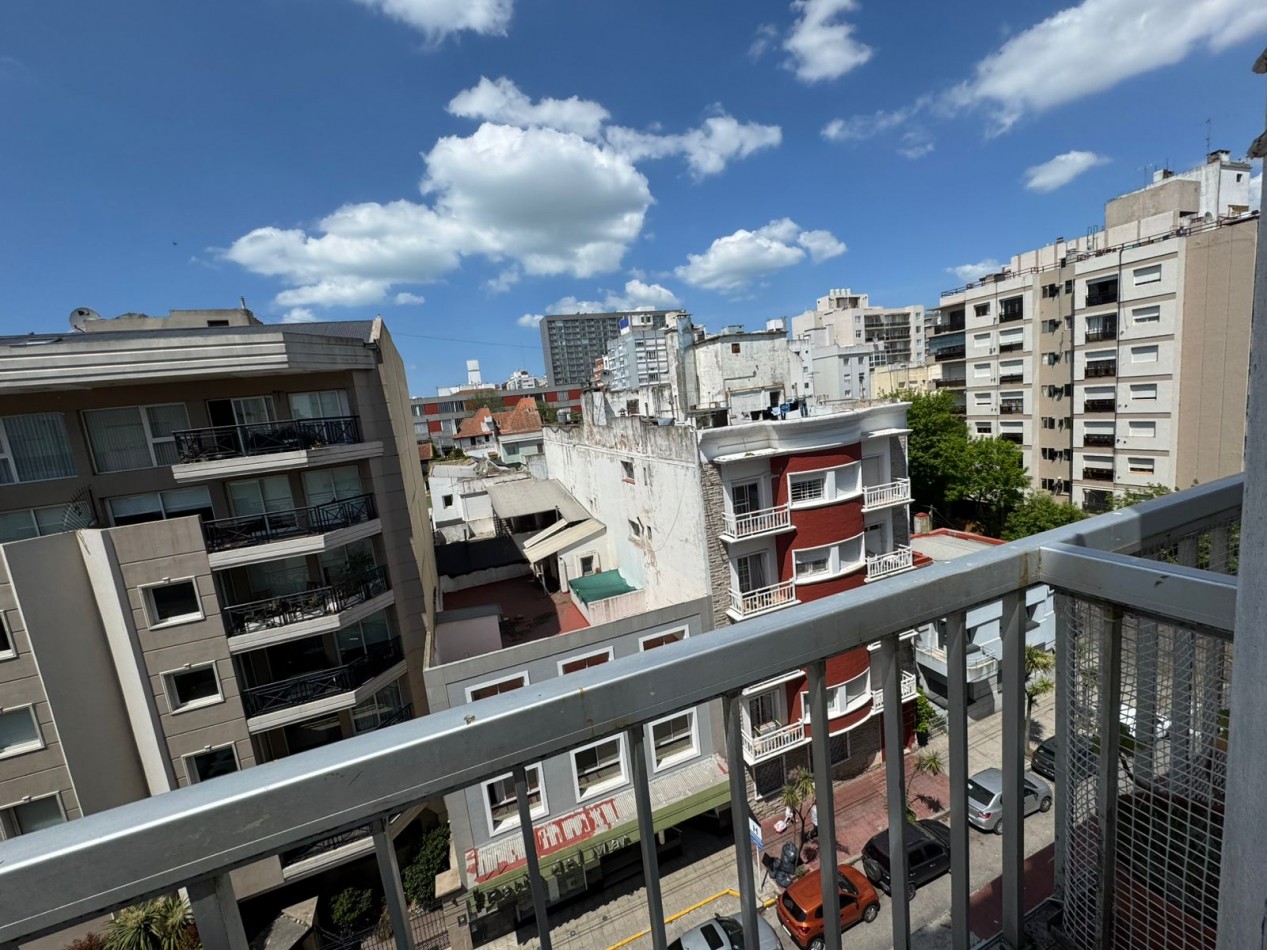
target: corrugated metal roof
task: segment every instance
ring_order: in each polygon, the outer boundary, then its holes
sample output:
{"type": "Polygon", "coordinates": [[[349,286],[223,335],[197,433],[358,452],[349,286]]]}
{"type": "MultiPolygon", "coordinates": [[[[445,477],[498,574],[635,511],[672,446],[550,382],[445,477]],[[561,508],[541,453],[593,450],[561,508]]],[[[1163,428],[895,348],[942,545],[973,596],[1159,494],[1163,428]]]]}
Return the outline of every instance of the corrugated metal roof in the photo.
{"type": "Polygon", "coordinates": [[[570,522],[579,522],[590,518],[590,513],[555,479],[527,479],[503,484],[494,483],[488,485],[488,494],[496,515],[504,519],[551,511],[557,511],[564,520],[570,522]]]}
{"type": "Polygon", "coordinates": [[[557,523],[529,539],[523,544],[523,553],[530,563],[535,563],[585,539],[595,536],[605,530],[605,525],[593,518],[567,526],[559,531],[557,523]]]}

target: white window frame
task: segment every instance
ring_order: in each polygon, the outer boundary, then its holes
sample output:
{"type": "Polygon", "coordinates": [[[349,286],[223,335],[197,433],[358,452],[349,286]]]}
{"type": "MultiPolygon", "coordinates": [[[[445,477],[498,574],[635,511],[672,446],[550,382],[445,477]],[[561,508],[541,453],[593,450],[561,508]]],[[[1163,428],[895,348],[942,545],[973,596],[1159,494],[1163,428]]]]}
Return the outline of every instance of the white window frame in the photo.
{"type": "MultiPolygon", "coordinates": [[[[513,788],[513,773],[506,773],[483,782],[480,786],[481,799],[485,818],[490,838],[521,827],[517,808],[511,816],[495,824],[492,814],[492,808],[489,798],[489,787],[497,783],[510,780],[513,788]]],[[[525,774],[535,772],[537,777],[537,785],[540,801],[538,806],[530,808],[530,818],[536,819],[549,815],[549,809],[543,771],[540,762],[525,766],[525,774]]]]}
{"type": "Polygon", "coordinates": [[[179,405],[185,410],[186,426],[190,425],[187,403],[179,401],[172,402],[126,406],[98,407],[102,410],[134,409],[138,414],[145,434],[146,444],[151,460],[151,465],[133,469],[113,469],[106,473],[101,470],[95,457],[87,419],[96,409],[83,410],[84,437],[92,459],[94,474],[112,474],[128,471],[142,471],[148,468],[158,468],[167,467],[167,463],[158,463],[154,446],[159,443],[174,443],[174,436],[155,437],[152,432],[149,416],[145,410],[151,408],[163,408],[179,405]]]}
{"type": "Polygon", "coordinates": [[[1132,325],[1139,325],[1156,324],[1160,323],[1161,315],[1161,306],[1157,304],[1141,307],[1131,309],[1131,319],[1132,325]]]}
{"type": "Polygon", "coordinates": [[[980,435],[992,435],[993,431],[992,424],[990,421],[975,421],[975,434],[980,435]]]}
{"type": "Polygon", "coordinates": [[[1137,384],[1130,384],[1129,395],[1131,400],[1154,401],[1158,400],[1158,385],[1155,383],[1141,383],[1137,384]]]}
{"type": "Polygon", "coordinates": [[[612,661],[614,657],[614,650],[610,646],[604,648],[566,657],[557,661],[558,675],[568,675],[569,673],[580,672],[580,670],[565,671],[564,667],[569,664],[594,658],[600,655],[604,657],[603,663],[612,661]]]}
{"type": "MultiPolygon", "coordinates": [[[[828,719],[838,719],[860,709],[872,701],[873,692],[871,684],[871,669],[869,667],[862,672],[842,682],[829,686],[828,719]],[[860,697],[849,703],[844,701],[847,694],[847,687],[861,679],[865,680],[865,688],[860,697]]],[[[808,690],[801,690],[802,722],[810,723],[811,713],[808,701],[808,690]]]]}
{"type": "Polygon", "coordinates": [[[12,812],[19,807],[50,798],[55,799],[62,818],[62,823],[69,821],[60,791],[55,791],[47,795],[29,796],[24,799],[4,805],[0,805],[0,840],[11,840],[25,833],[18,829],[16,817],[12,812]]]}
{"type": "Polygon", "coordinates": [[[25,710],[28,714],[35,729],[36,738],[16,747],[6,750],[0,750],[0,760],[6,759],[44,749],[46,745],[33,703],[11,706],[0,706],[0,715],[7,715],[25,710]]]}
{"type": "Polygon", "coordinates": [[[789,504],[792,509],[802,509],[831,504],[861,496],[864,491],[861,459],[848,463],[811,470],[786,473],[789,504]],[[822,496],[796,501],[793,496],[795,482],[799,479],[807,481],[821,476],[823,488],[822,496]],[[841,484],[852,476],[852,483],[842,491],[841,484]]]}
{"type": "MultiPolygon", "coordinates": [[[[826,545],[793,550],[794,583],[799,586],[836,579],[864,567],[866,563],[866,549],[864,537],[865,531],[826,545]],[[809,560],[809,555],[816,555],[823,551],[827,551],[827,570],[803,575],[800,571],[802,556],[809,560]],[[859,552],[859,559],[845,563],[842,558],[842,547],[857,541],[859,552]]],[[[816,561],[821,558],[812,558],[816,561]]]]}
{"type": "Polygon", "coordinates": [[[581,576],[589,576],[593,574],[601,572],[601,560],[597,551],[586,551],[577,555],[577,566],[581,576]],[[584,565],[585,559],[591,559],[591,569],[586,571],[584,565]]]}
{"type": "Polygon", "coordinates": [[[209,746],[200,750],[182,755],[182,762],[185,769],[187,781],[189,785],[197,784],[206,780],[199,779],[193,760],[202,755],[220,751],[226,748],[232,750],[235,766],[235,771],[241,771],[241,761],[235,743],[231,742],[213,746],[209,746]]]}
{"type": "Polygon", "coordinates": [[[569,757],[576,803],[590,800],[629,783],[629,766],[624,734],[617,734],[572,750],[569,757]],[[617,742],[620,768],[619,776],[608,779],[601,784],[582,792],[579,782],[580,774],[576,759],[578,753],[612,743],[617,742]]]}
{"type": "Polygon", "coordinates": [[[196,664],[188,664],[182,667],[162,672],[160,675],[168,705],[168,710],[171,715],[177,715],[225,702],[223,686],[215,661],[196,664]],[[207,668],[211,669],[216,685],[216,695],[178,704],[179,699],[176,687],[175,676],[207,668]]]}
{"type": "Polygon", "coordinates": [[[1155,363],[1159,361],[1160,355],[1159,344],[1147,344],[1149,345],[1133,346],[1130,349],[1131,364],[1155,363]],[[1148,358],[1150,353],[1152,358],[1148,358]]]}
{"type": "Polygon", "coordinates": [[[202,596],[195,576],[172,578],[157,582],[138,586],[149,629],[163,629],[187,623],[197,622],[206,618],[202,605],[202,596]],[[159,588],[175,586],[184,583],[188,583],[193,585],[198,605],[197,613],[181,615],[163,620],[156,620],[151,591],[159,588]]]}
{"type": "Polygon", "coordinates": [[[800,472],[788,475],[789,495],[789,502],[792,508],[824,503],[827,499],[827,478],[824,471],[804,473],[800,472]],[[819,486],[818,493],[813,495],[806,495],[800,498],[796,497],[798,489],[803,486],[807,487],[815,484],[819,486]]]}
{"type": "MultiPolygon", "coordinates": [[[[519,684],[515,689],[523,688],[530,685],[529,673],[525,670],[501,676],[496,679],[485,681],[465,688],[466,703],[476,702],[472,695],[482,689],[494,686],[499,686],[516,679],[520,680],[519,684]]],[[[499,691],[496,695],[500,695],[506,692],[513,692],[513,690],[499,691]]]]}
{"type": "Polygon", "coordinates": [[[1129,474],[1138,475],[1154,475],[1156,472],[1156,460],[1151,457],[1131,457],[1127,456],[1127,470],[1129,474]],[[1146,468],[1143,463],[1147,463],[1146,468]]]}
{"type": "Polygon", "coordinates": [[[1157,432],[1157,425],[1155,420],[1128,420],[1128,437],[1133,438],[1150,440],[1156,438],[1157,432]]]}
{"type": "Polygon", "coordinates": [[[668,644],[660,644],[650,647],[646,645],[649,641],[663,638],[669,636],[680,634],[681,639],[688,639],[690,635],[690,630],[688,626],[683,626],[666,630],[662,630],[639,637],[638,642],[639,652],[644,652],[650,649],[654,649],[668,644]]]}
{"type": "Polygon", "coordinates": [[[650,722],[645,727],[645,742],[652,759],[653,773],[658,773],[698,757],[700,752],[697,709],[690,708],[650,722]],[[654,727],[661,724],[684,716],[690,716],[690,726],[689,730],[691,742],[689,749],[670,755],[661,760],[657,754],[654,735],[654,727]]]}
{"type": "Polygon", "coordinates": [[[0,637],[4,638],[0,642],[0,661],[12,659],[17,656],[16,644],[12,628],[3,611],[0,611],[0,637]]]}
{"type": "Polygon", "coordinates": [[[1152,283],[1160,282],[1162,278],[1162,265],[1159,263],[1134,268],[1132,273],[1134,287],[1152,283]]]}

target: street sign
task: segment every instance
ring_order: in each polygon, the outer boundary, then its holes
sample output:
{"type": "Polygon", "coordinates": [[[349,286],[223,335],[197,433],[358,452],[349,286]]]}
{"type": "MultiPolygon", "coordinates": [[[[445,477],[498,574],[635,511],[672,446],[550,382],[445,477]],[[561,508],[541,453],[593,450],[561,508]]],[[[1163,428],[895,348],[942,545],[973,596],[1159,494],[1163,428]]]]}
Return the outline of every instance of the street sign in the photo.
{"type": "Polygon", "coordinates": [[[764,852],[763,834],[760,824],[750,814],[749,819],[749,827],[750,839],[759,852],[764,852]]]}

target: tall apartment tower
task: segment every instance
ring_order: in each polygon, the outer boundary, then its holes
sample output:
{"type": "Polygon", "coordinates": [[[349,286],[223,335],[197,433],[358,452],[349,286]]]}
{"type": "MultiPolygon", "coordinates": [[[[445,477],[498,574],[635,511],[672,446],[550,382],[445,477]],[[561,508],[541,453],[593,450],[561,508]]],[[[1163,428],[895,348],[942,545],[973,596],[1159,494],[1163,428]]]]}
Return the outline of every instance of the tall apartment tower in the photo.
{"type": "Polygon", "coordinates": [[[592,380],[595,364],[619,337],[622,320],[636,319],[657,329],[664,328],[669,314],[677,311],[644,311],[547,315],[539,323],[545,368],[551,387],[587,384],[592,380]]]}
{"type": "Polygon", "coordinates": [[[840,347],[870,346],[870,367],[923,363],[925,356],[925,312],[923,306],[917,305],[898,308],[872,307],[867,294],[858,294],[846,288],[829,290],[828,295],[817,300],[815,309],[792,318],[792,336],[799,339],[813,330],[829,329],[829,338],[822,342],[840,347]]]}
{"type": "Polygon", "coordinates": [[[1257,212],[1248,211],[1250,166],[1216,150],[1204,165],[1180,175],[1161,170],[1149,186],[1106,203],[1105,228],[1013,257],[1007,269],[944,294],[929,346],[937,387],[961,393],[970,435],[1008,439],[1021,447],[1033,484],[1090,511],[1104,510],[1114,494],[1156,483],[1180,489],[1242,470],[1257,212]]]}
{"type": "MultiPolygon", "coordinates": [[[[77,332],[6,338],[0,357],[0,835],[7,837],[304,751],[426,712],[421,662],[434,617],[438,584],[403,365],[381,320],[264,326],[246,311],[176,311],[164,319],[130,314],[110,321],[77,310],[77,332]]],[[[370,841],[345,837],[239,870],[234,876],[240,898],[285,884],[372,849],[370,841]]],[[[393,824],[397,831],[417,815],[416,808],[393,824]]]]}

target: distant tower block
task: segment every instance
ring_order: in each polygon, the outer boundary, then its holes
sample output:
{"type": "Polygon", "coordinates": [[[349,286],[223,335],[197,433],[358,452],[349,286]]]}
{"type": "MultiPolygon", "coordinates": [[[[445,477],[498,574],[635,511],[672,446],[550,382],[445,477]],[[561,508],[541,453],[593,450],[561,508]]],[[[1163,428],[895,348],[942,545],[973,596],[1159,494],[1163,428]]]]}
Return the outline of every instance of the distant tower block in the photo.
{"type": "Polygon", "coordinates": [[[468,386],[473,387],[478,387],[482,385],[479,360],[467,360],[466,364],[468,379],[468,386]]]}

